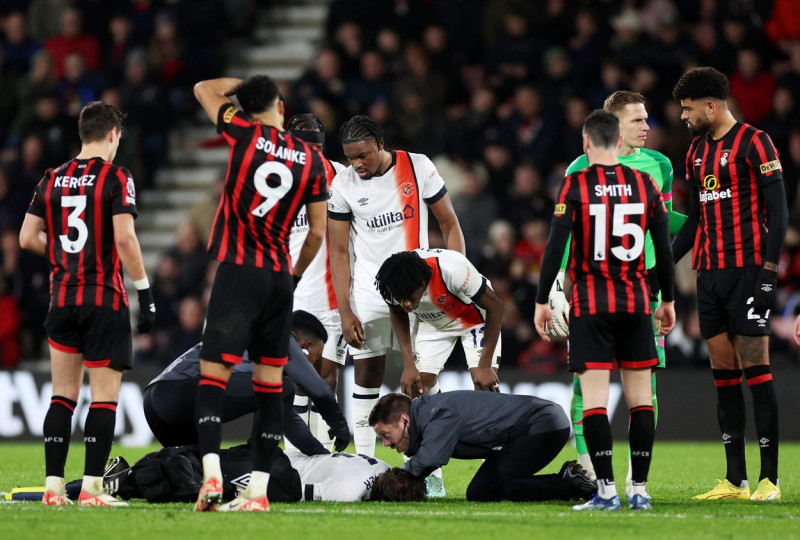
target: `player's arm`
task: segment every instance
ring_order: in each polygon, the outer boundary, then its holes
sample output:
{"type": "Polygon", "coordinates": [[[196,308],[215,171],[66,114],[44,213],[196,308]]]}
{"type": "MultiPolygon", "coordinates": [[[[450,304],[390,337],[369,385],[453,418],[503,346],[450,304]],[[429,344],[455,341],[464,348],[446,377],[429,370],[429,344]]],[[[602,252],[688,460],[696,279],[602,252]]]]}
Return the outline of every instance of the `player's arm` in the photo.
{"type": "Polygon", "coordinates": [[[364,342],[364,333],[360,322],[353,312],[350,302],[351,274],[351,266],[349,248],[350,216],[346,216],[329,212],[328,217],[328,231],[330,242],[330,261],[333,287],[340,315],[343,334],[348,344],[360,349],[364,342]]]}
{"type": "Polygon", "coordinates": [[[677,234],[687,219],[686,215],[673,210],[673,202],[672,189],[674,173],[671,161],[664,155],[656,152],[652,152],[653,157],[655,158],[658,164],[661,177],[661,192],[665,207],[668,213],[669,219],[669,234],[677,234]]]}
{"type": "Polygon", "coordinates": [[[486,311],[486,317],[484,328],[484,346],[480,356],[478,367],[470,370],[474,385],[476,390],[492,391],[499,392],[499,380],[495,371],[492,367],[492,363],[500,334],[504,310],[503,302],[489,286],[485,283],[480,292],[472,298],[476,305],[486,311]]]}
{"type": "Polygon", "coordinates": [[[425,436],[415,455],[401,467],[414,476],[424,478],[438,468],[447,464],[452,456],[458,441],[460,430],[460,420],[457,415],[453,413],[447,406],[436,409],[430,420],[423,428],[425,436]]]}
{"type": "Polygon", "coordinates": [[[309,398],[330,428],[335,439],[335,447],[337,451],[343,450],[350,443],[350,433],[348,425],[334,394],[329,386],[319,375],[308,360],[294,339],[290,339],[289,348],[289,360],[284,367],[284,372],[309,398]]]}
{"type": "Polygon", "coordinates": [[[283,432],[285,437],[302,453],[308,456],[331,453],[313,435],[310,431],[307,425],[294,410],[293,406],[294,394],[292,382],[287,378],[283,378],[284,390],[282,397],[283,405],[283,432]]]}
{"type": "Polygon", "coordinates": [[[753,306],[756,313],[764,313],[773,307],[776,295],[778,262],[783,246],[788,225],[788,210],[783,180],[777,180],[759,188],[765,202],[767,217],[767,231],[765,261],[761,270],[755,292],[753,306]]]}
{"type": "Polygon", "coordinates": [[[661,302],[654,315],[655,319],[660,322],[659,335],[665,335],[673,330],[675,323],[674,296],[674,265],[669,234],[669,219],[662,208],[660,215],[652,222],[649,230],[653,243],[656,259],[655,269],[661,292],[661,302]]]}
{"type": "Polygon", "coordinates": [[[420,373],[417,368],[414,361],[411,341],[409,316],[403,309],[398,306],[389,306],[391,323],[401,351],[403,364],[403,371],[400,378],[401,392],[412,397],[415,397],[424,393],[424,389],[421,380],[420,373]]]}
{"type": "Polygon", "coordinates": [[[549,292],[559,272],[559,265],[570,236],[571,228],[565,223],[554,220],[551,226],[550,233],[541,264],[539,288],[537,292],[535,309],[534,322],[537,331],[544,341],[551,341],[547,334],[548,326],[552,325],[552,313],[548,304],[549,292]]]}
{"type": "Polygon", "coordinates": [[[234,95],[243,81],[242,79],[232,78],[219,78],[198,82],[194,87],[194,95],[214,125],[217,125],[220,107],[224,104],[231,103],[229,96],[234,95]]]}
{"type": "Polygon", "coordinates": [[[699,224],[699,197],[695,186],[691,185],[689,191],[689,195],[687,219],[677,234],[672,246],[673,259],[676,263],[682,259],[684,255],[693,248],[697,231],[699,224]]]}
{"type": "Polygon", "coordinates": [[[306,205],[309,224],[309,230],[293,268],[295,280],[299,280],[316,255],[323,241],[327,222],[327,209],[325,200],[324,201],[311,202],[306,205]]]}
{"type": "Polygon", "coordinates": [[[430,209],[438,221],[443,237],[446,248],[460,253],[466,255],[464,237],[450,198],[446,192],[439,200],[429,206],[430,209]]]}
{"type": "Polygon", "coordinates": [[[45,219],[31,213],[26,213],[20,233],[19,239],[21,248],[41,256],[46,256],[47,250],[47,239],[45,219]]]}
{"type": "Polygon", "coordinates": [[[155,321],[156,309],[148,279],[145,270],[140,245],[134,229],[134,215],[127,213],[119,213],[112,216],[115,245],[123,266],[133,282],[138,293],[139,313],[137,328],[140,333],[145,333],[149,331],[155,321]]]}

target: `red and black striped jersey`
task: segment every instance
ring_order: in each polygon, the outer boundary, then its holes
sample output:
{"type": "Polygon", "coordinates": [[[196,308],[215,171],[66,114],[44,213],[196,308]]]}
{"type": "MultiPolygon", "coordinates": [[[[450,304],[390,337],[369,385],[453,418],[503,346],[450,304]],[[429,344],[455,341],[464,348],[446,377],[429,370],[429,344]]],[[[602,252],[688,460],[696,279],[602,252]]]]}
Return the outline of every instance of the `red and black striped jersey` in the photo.
{"type": "Polygon", "coordinates": [[[686,157],[686,179],[699,194],[699,226],[696,233],[691,266],[696,269],[720,269],[756,265],[761,267],[766,249],[766,206],[759,189],[783,178],[778,154],[768,134],[745,123],[737,122],[724,137],[716,141],[706,134],[693,140],[686,157]]]}
{"type": "Polygon", "coordinates": [[[216,215],[208,246],[210,254],[219,261],[270,269],[277,272],[292,272],[292,263],[289,250],[289,235],[293,223],[301,207],[308,203],[326,200],[328,180],[323,156],[318,151],[299,139],[277,129],[257,122],[227,102],[219,110],[217,128],[231,146],[224,190],[216,215]]]}
{"type": "Polygon", "coordinates": [[[113,216],[125,212],[137,216],[134,181],[129,171],[99,158],[71,160],[54,169],[47,170],[37,186],[27,212],[44,219],[47,237],[47,254],[51,269],[50,283],[51,307],[92,305],[108,307],[117,310],[128,304],[121,271],[122,267],[114,239],[113,216]]]}
{"type": "Polygon", "coordinates": [[[572,314],[576,317],[601,313],[650,313],[644,254],[645,234],[652,224],[668,218],[659,189],[647,173],[618,164],[614,165],[595,165],[567,176],[559,192],[552,223],[572,228],[573,239],[571,244],[569,270],[572,283],[571,298],[572,314]]]}

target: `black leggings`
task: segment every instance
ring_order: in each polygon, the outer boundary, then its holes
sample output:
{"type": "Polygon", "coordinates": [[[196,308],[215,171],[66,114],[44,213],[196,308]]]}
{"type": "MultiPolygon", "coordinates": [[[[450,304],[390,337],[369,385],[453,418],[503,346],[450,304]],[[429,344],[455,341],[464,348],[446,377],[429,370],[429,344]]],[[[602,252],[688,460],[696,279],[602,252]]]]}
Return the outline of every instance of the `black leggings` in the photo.
{"type": "MultiPolygon", "coordinates": [[[[144,394],[143,406],[146,419],[155,438],[164,446],[178,446],[198,444],[198,439],[195,420],[195,408],[198,385],[198,378],[193,379],[160,381],[147,387],[144,394]]],[[[252,374],[244,372],[233,372],[225,393],[222,423],[228,422],[257,411],[258,406],[253,389],[252,374]]]]}
{"type": "Polygon", "coordinates": [[[514,438],[507,443],[498,451],[492,452],[477,472],[467,488],[466,499],[470,501],[529,501],[555,499],[561,498],[560,493],[561,478],[556,474],[536,476],[532,476],[549,464],[559,453],[569,438],[569,427],[559,430],[514,438]]]}

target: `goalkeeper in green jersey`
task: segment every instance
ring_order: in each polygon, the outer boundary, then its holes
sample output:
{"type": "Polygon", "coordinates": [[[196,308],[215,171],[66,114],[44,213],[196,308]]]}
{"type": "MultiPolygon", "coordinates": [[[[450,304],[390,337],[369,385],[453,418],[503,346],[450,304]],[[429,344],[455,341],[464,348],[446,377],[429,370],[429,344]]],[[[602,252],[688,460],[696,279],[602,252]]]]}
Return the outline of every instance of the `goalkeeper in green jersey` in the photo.
{"type": "MultiPolygon", "coordinates": [[[[649,128],[644,96],[636,92],[626,91],[616,91],[604,101],[603,109],[616,115],[620,122],[620,133],[623,140],[618,161],[624,165],[648,173],[662,192],[664,202],[669,214],[669,228],[671,234],[676,234],[686,219],[685,215],[672,210],[672,192],[673,168],[668,158],[656,151],[644,148],[649,128]]],[[[561,269],[549,295],[549,301],[553,322],[548,332],[553,336],[566,337],[568,333],[569,303],[564,293],[564,275],[569,263],[569,243],[562,259],[561,269]]],[[[576,375],[573,380],[573,397],[571,405],[571,413],[579,462],[594,477],[594,473],[584,438],[582,421],[583,401],[579,379],[576,375]]],[[[648,231],[645,241],[645,263],[648,273],[651,305],[654,313],[658,303],[659,287],[653,269],[656,263],[652,240],[648,231]]],[[[665,368],[664,337],[658,335],[654,318],[654,331],[659,363],[657,368],[665,368]]],[[[589,166],[585,153],[573,161],[566,170],[566,176],[589,166]]],[[[654,370],[652,377],[653,406],[657,417],[656,379],[654,370]]]]}

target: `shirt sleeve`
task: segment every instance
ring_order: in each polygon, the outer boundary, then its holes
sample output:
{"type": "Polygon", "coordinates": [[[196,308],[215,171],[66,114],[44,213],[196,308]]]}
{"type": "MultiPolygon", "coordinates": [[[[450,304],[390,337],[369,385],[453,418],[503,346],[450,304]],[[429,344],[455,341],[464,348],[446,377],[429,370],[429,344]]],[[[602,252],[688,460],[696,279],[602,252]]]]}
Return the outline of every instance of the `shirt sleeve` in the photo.
{"type": "Polygon", "coordinates": [[[747,160],[755,173],[758,186],[762,188],[776,181],[783,180],[782,166],[779,159],[778,153],[773,144],[768,134],[762,131],[757,131],[752,140],[748,152],[747,160]]]}
{"type": "Polygon", "coordinates": [[[329,218],[341,221],[352,221],[352,210],[346,196],[344,187],[345,181],[344,177],[347,173],[347,169],[345,172],[336,175],[331,183],[328,195],[328,214],[329,218]]]}
{"type": "Polygon", "coordinates": [[[131,174],[126,168],[117,168],[113,178],[109,178],[106,182],[112,186],[109,193],[112,207],[112,215],[116,215],[124,213],[132,214],[134,218],[137,216],[135,183],[131,174]]]}
{"type": "Polygon", "coordinates": [[[567,227],[572,230],[577,210],[576,202],[572,195],[573,187],[577,181],[577,175],[570,175],[565,180],[559,189],[554,210],[554,215],[552,221],[553,224],[558,224],[567,227]]]}
{"type": "Polygon", "coordinates": [[[220,107],[217,120],[217,132],[220,133],[231,146],[236,142],[236,140],[249,133],[253,128],[254,123],[252,119],[242,111],[236,109],[232,103],[225,103],[220,107]]]}
{"type": "Polygon", "coordinates": [[[430,205],[435,203],[447,192],[444,181],[432,161],[427,156],[423,156],[422,176],[421,181],[422,198],[426,204],[430,205]]]}
{"type": "Polygon", "coordinates": [[[423,428],[422,436],[423,440],[415,455],[407,462],[402,467],[414,476],[424,478],[438,468],[447,464],[455,451],[459,435],[459,419],[450,408],[443,407],[436,409],[428,423],[423,428]]]}
{"type": "Polygon", "coordinates": [[[454,292],[461,292],[471,298],[477,295],[484,289],[485,279],[465,256],[457,252],[450,252],[446,261],[443,261],[442,272],[445,283],[448,289],[454,292]]]}
{"type": "Polygon", "coordinates": [[[34,193],[28,207],[26,212],[42,218],[45,218],[46,213],[44,197],[43,193],[45,184],[50,175],[50,170],[48,170],[35,188],[34,193]]]}

